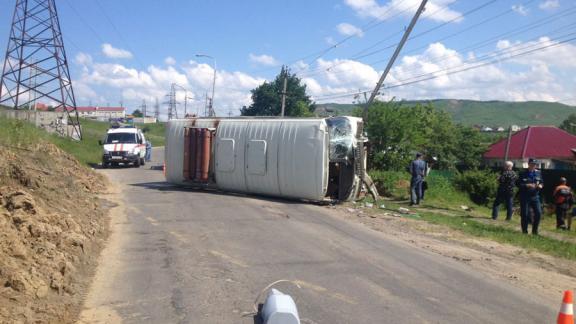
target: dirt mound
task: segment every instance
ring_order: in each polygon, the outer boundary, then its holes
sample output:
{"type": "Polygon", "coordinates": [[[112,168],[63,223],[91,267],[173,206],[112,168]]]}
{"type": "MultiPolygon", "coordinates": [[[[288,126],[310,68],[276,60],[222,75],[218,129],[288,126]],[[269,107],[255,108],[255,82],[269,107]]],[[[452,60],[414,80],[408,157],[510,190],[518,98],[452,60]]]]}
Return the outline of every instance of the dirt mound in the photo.
{"type": "Polygon", "coordinates": [[[23,148],[5,147],[0,148],[0,323],[68,323],[74,321],[80,309],[82,300],[107,233],[106,204],[96,196],[105,190],[106,186],[104,179],[93,171],[79,164],[75,159],[52,144],[43,143],[32,147],[23,148]]]}

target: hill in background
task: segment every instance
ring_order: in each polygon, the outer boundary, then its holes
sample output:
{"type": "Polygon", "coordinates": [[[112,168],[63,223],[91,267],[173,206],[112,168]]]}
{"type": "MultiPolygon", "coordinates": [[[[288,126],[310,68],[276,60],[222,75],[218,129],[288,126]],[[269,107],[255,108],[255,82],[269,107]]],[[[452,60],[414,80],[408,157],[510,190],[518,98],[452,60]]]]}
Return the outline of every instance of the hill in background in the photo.
{"type": "MultiPolygon", "coordinates": [[[[576,112],[576,107],[565,105],[560,103],[542,102],[531,101],[527,102],[482,101],[443,99],[436,100],[414,101],[401,101],[400,104],[405,105],[426,104],[430,103],[436,108],[447,112],[451,114],[455,122],[467,125],[507,126],[512,125],[558,125],[571,114],[576,112]]],[[[317,104],[316,112],[320,115],[350,115],[358,105],[352,104],[339,104],[329,103],[327,104],[317,104]]]]}

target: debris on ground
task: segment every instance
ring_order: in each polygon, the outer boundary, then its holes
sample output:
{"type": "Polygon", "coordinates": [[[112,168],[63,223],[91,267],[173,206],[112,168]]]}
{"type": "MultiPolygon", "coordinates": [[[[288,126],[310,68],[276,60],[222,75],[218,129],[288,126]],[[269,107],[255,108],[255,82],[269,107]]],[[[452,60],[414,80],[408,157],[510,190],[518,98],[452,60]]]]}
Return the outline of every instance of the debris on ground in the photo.
{"type": "Polygon", "coordinates": [[[0,149],[0,323],[74,323],[81,307],[82,297],[93,274],[99,253],[103,246],[108,227],[105,207],[97,195],[106,189],[105,181],[101,176],[81,165],[76,159],[50,143],[39,143],[32,147],[17,150],[7,147],[0,149]]]}

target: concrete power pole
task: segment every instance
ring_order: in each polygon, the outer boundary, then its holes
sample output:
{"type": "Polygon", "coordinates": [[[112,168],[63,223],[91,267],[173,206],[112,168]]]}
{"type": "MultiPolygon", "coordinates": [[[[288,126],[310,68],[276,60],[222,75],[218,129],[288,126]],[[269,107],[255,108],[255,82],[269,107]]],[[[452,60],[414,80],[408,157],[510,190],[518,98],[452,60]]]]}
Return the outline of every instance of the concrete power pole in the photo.
{"type": "Polygon", "coordinates": [[[287,76],[285,76],[283,82],[282,100],[281,107],[281,117],[284,117],[285,113],[285,108],[287,85],[287,76]]]}
{"type": "Polygon", "coordinates": [[[378,94],[386,77],[403,47],[416,23],[419,17],[424,10],[427,0],[423,0],[405,32],[392,57],[388,63],[377,84],[365,106],[363,113],[363,120],[366,122],[369,107],[373,102],[375,98],[378,94]]]}

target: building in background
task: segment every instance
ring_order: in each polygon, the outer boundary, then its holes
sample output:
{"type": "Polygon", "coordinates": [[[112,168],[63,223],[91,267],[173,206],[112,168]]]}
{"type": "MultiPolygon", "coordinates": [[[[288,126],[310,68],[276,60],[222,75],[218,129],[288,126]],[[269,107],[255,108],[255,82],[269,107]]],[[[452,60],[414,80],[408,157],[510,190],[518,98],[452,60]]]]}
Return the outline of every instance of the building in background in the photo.
{"type": "MultiPolygon", "coordinates": [[[[77,107],[77,112],[78,110],[79,117],[86,118],[102,120],[106,120],[120,118],[126,118],[126,107],[107,107],[89,106],[86,107],[77,107]]],[[[62,111],[62,108],[59,108],[55,111],[62,111]]],[[[67,109],[72,110],[70,107],[67,109]]]]}
{"type": "MultiPolygon", "coordinates": [[[[576,170],[576,136],[554,126],[530,126],[513,134],[510,140],[508,159],[514,163],[516,168],[528,168],[528,158],[535,158],[541,161],[540,169],[545,169],[568,170],[576,170]]],[[[490,146],[490,147],[483,156],[484,164],[489,167],[502,167],[504,162],[507,143],[507,137],[490,146]]]]}

